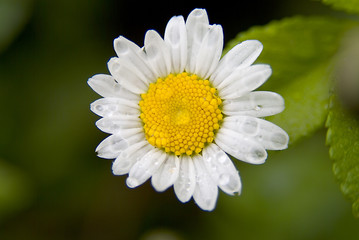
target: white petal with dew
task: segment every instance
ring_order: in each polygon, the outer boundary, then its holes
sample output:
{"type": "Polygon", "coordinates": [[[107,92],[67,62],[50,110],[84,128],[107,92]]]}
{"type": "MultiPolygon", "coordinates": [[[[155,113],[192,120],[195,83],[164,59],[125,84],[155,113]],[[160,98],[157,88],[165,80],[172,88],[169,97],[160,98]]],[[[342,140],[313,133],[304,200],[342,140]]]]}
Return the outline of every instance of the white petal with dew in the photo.
{"type": "Polygon", "coordinates": [[[154,73],[148,63],[144,50],[131,41],[122,36],[120,36],[114,40],[114,48],[117,54],[121,64],[126,64],[128,69],[131,69],[132,72],[137,75],[139,79],[140,79],[144,82],[150,83],[156,80],[156,77],[154,73]]]}
{"type": "Polygon", "coordinates": [[[134,115],[128,115],[130,116],[123,115],[121,115],[117,117],[107,117],[99,119],[96,123],[96,126],[102,131],[108,133],[115,134],[115,133],[119,134],[125,130],[130,129],[141,129],[143,132],[143,124],[140,120],[138,116],[134,115]]]}
{"type": "Polygon", "coordinates": [[[142,184],[152,176],[162,164],[166,157],[166,153],[163,151],[157,148],[152,148],[152,150],[151,150],[144,155],[141,159],[134,164],[129,172],[128,178],[127,178],[126,182],[128,187],[133,188],[134,188],[142,184]]]}
{"type": "Polygon", "coordinates": [[[184,19],[182,16],[176,16],[171,18],[167,25],[165,30],[164,39],[168,46],[171,54],[172,73],[179,73],[183,72],[187,62],[187,32],[184,19]]]}
{"type": "Polygon", "coordinates": [[[226,153],[215,144],[210,144],[205,148],[203,150],[203,157],[204,163],[208,171],[215,182],[225,193],[232,195],[236,193],[241,194],[241,186],[242,188],[240,177],[233,163],[226,153]]]}
{"type": "Polygon", "coordinates": [[[106,138],[97,146],[96,151],[99,157],[107,159],[113,159],[117,157],[124,148],[125,150],[128,146],[128,141],[122,138],[121,136],[117,135],[112,135],[106,138]]]}
{"type": "Polygon", "coordinates": [[[152,149],[152,146],[145,140],[146,141],[141,141],[133,144],[123,151],[120,154],[113,163],[112,168],[113,174],[116,175],[123,175],[128,173],[134,164],[138,161],[148,152],[152,149]]]}
{"type": "Polygon", "coordinates": [[[164,191],[172,185],[173,185],[176,180],[177,180],[179,172],[179,162],[180,162],[178,157],[174,155],[167,155],[167,157],[163,164],[161,166],[153,176],[152,175],[151,182],[152,184],[155,189],[160,192],[164,191]]]}
{"type": "Polygon", "coordinates": [[[208,211],[212,211],[215,207],[218,195],[218,188],[216,184],[211,177],[204,164],[203,159],[201,155],[197,155],[192,158],[194,164],[196,175],[196,186],[193,195],[193,197],[197,205],[202,209],[208,211]]]}
{"type": "Polygon", "coordinates": [[[202,9],[194,9],[189,15],[186,21],[187,34],[188,42],[188,53],[187,60],[186,71],[190,73],[195,73],[195,70],[198,52],[202,43],[204,37],[208,31],[210,27],[208,18],[206,10],[202,9]]]}
{"type": "Polygon", "coordinates": [[[201,78],[206,79],[211,75],[217,66],[222,53],[223,47],[223,28],[219,25],[212,25],[205,35],[201,44],[199,47],[196,59],[195,66],[195,73],[201,77],[201,78]]]}
{"type": "Polygon", "coordinates": [[[161,37],[157,32],[153,30],[150,30],[146,32],[145,38],[144,47],[147,57],[147,59],[155,72],[157,77],[166,77],[171,71],[171,57],[169,48],[162,38],[161,37]]]}
{"type": "Polygon", "coordinates": [[[267,157],[267,153],[262,145],[256,141],[245,135],[237,132],[233,130],[228,129],[222,126],[219,130],[216,136],[215,143],[223,150],[227,153],[231,155],[239,160],[253,164],[260,164],[264,163],[267,157]]]}
{"type": "Polygon", "coordinates": [[[113,135],[110,136],[105,139],[97,146],[96,151],[98,154],[98,156],[103,158],[110,159],[116,158],[120,153],[126,149],[131,145],[137,142],[141,141],[146,138],[145,137],[143,132],[137,132],[139,133],[134,133],[133,132],[131,136],[122,136],[117,134],[113,135]]]}
{"type": "Polygon", "coordinates": [[[252,91],[262,85],[271,75],[272,71],[269,65],[263,64],[256,64],[245,68],[239,69],[235,71],[220,83],[217,87],[219,91],[219,95],[224,99],[232,99],[240,97],[252,91]]]}
{"type": "Polygon", "coordinates": [[[283,111],[285,106],[283,98],[278,94],[273,92],[259,91],[254,91],[256,92],[251,92],[238,98],[225,100],[223,102],[223,108],[222,112],[227,115],[246,115],[256,117],[262,117],[274,115],[283,111]]]}
{"type": "Polygon", "coordinates": [[[287,133],[282,129],[276,125],[268,121],[261,119],[249,116],[230,116],[225,118],[222,127],[227,128],[250,137],[255,140],[259,143],[265,148],[271,150],[279,150],[286,149],[288,145],[289,137],[287,133]]]}
{"type": "Polygon", "coordinates": [[[239,69],[247,67],[251,65],[257,58],[260,54],[263,48],[263,45],[259,41],[255,40],[247,40],[239,44],[234,47],[221,59],[217,68],[215,72],[211,75],[210,79],[214,85],[216,87],[227,78],[230,74],[239,69]]]}
{"type": "Polygon", "coordinates": [[[139,95],[132,92],[121,86],[111,75],[101,74],[97,74],[90,78],[88,81],[89,86],[96,92],[100,95],[104,97],[114,97],[121,98],[138,101],[141,99],[139,95]]]}
{"type": "Polygon", "coordinates": [[[134,93],[139,94],[146,92],[146,91],[148,87],[148,83],[143,81],[134,70],[129,68],[128,64],[123,64],[119,58],[115,57],[114,57],[109,60],[108,64],[108,68],[111,74],[121,86],[123,86],[129,90],[134,93]]]}
{"type": "Polygon", "coordinates": [[[125,99],[115,98],[102,98],[95,101],[90,105],[91,111],[92,111],[96,114],[102,117],[114,117],[122,115],[135,115],[139,116],[140,115],[139,106],[135,101],[125,99]]]}
{"type": "Polygon", "coordinates": [[[89,78],[88,82],[87,82],[92,89],[100,95],[104,97],[116,97],[116,93],[115,95],[116,89],[117,91],[121,88],[120,86],[111,75],[101,74],[97,74],[90,78],[89,78]]]}
{"type": "Polygon", "coordinates": [[[193,194],[195,187],[196,183],[195,178],[195,171],[193,163],[192,158],[186,155],[184,155],[180,157],[180,168],[178,177],[175,183],[174,184],[174,190],[177,197],[182,203],[189,201],[193,194]]]}

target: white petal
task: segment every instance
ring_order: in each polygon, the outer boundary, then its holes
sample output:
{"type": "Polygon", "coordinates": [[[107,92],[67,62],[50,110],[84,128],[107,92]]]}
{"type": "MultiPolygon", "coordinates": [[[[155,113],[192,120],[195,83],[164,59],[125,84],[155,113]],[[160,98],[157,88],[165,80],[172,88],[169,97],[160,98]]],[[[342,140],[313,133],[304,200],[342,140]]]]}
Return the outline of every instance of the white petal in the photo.
{"type": "Polygon", "coordinates": [[[205,148],[203,150],[203,155],[204,163],[206,166],[208,171],[213,179],[220,188],[226,193],[232,195],[235,193],[241,194],[241,182],[239,174],[231,160],[226,153],[215,144],[210,144],[205,148]]]}
{"type": "Polygon", "coordinates": [[[253,117],[247,116],[230,116],[225,118],[222,127],[232,129],[232,130],[250,137],[254,139],[263,146],[267,149],[274,150],[281,150],[287,148],[289,138],[287,133],[282,129],[276,125],[268,121],[261,119],[253,117]]]}
{"type": "Polygon", "coordinates": [[[184,20],[182,16],[176,16],[171,18],[167,25],[165,30],[164,39],[168,46],[171,54],[172,69],[171,73],[179,73],[183,72],[187,62],[187,32],[184,20]]]}
{"type": "Polygon", "coordinates": [[[110,159],[115,158],[120,155],[121,152],[125,150],[131,145],[145,139],[145,135],[144,135],[143,131],[137,133],[133,133],[129,136],[116,135],[112,135],[108,137],[101,142],[96,149],[98,156],[103,158],[110,159]]]}
{"type": "Polygon", "coordinates": [[[243,134],[238,133],[233,130],[230,130],[222,126],[217,133],[215,141],[218,146],[227,153],[240,160],[246,162],[253,164],[260,164],[264,163],[267,157],[267,154],[263,146],[256,141],[253,140],[249,137],[243,134]]]}
{"type": "Polygon", "coordinates": [[[88,80],[88,83],[92,89],[100,95],[104,97],[114,97],[123,98],[131,100],[140,101],[141,98],[140,95],[134,93],[129,91],[116,82],[116,81],[111,75],[101,74],[97,74],[88,80]]]}
{"type": "Polygon", "coordinates": [[[171,57],[169,48],[161,37],[157,32],[153,30],[150,30],[146,32],[145,38],[144,47],[147,57],[147,59],[152,67],[154,72],[157,74],[157,77],[166,77],[171,71],[171,57]]]}
{"type": "Polygon", "coordinates": [[[99,119],[96,123],[96,126],[102,131],[108,133],[115,134],[115,133],[119,134],[125,130],[130,129],[141,129],[143,132],[143,125],[140,120],[138,116],[134,115],[120,115],[122,116],[114,117],[107,117],[99,119]]]}
{"type": "Polygon", "coordinates": [[[150,83],[157,80],[155,75],[148,63],[146,59],[146,55],[143,49],[139,47],[134,43],[130,41],[122,36],[121,36],[114,40],[114,48],[120,60],[120,64],[126,64],[128,69],[130,69],[134,73],[144,82],[150,83]]]}
{"type": "Polygon", "coordinates": [[[174,155],[168,155],[167,158],[155,174],[152,176],[151,181],[152,184],[155,189],[160,192],[164,191],[172,185],[173,185],[176,180],[177,180],[179,172],[179,162],[180,164],[179,158],[174,155]]]}
{"type": "Polygon", "coordinates": [[[227,115],[246,115],[256,117],[262,117],[274,115],[283,111],[285,106],[284,103],[284,99],[278,94],[273,92],[259,91],[251,92],[241,97],[234,99],[223,100],[223,108],[222,112],[227,115]]]}
{"type": "Polygon", "coordinates": [[[109,60],[108,64],[108,68],[111,74],[116,80],[119,84],[134,93],[139,94],[146,92],[148,88],[148,83],[143,81],[134,70],[129,67],[128,64],[123,64],[119,58],[114,57],[109,60]]]}
{"type": "Polygon", "coordinates": [[[182,203],[189,201],[193,194],[195,187],[196,183],[195,178],[195,171],[192,158],[186,155],[180,157],[180,168],[178,178],[174,184],[174,190],[177,197],[182,203]]]}
{"type": "Polygon", "coordinates": [[[265,64],[255,64],[257,65],[252,65],[248,67],[240,69],[234,72],[230,75],[217,87],[219,91],[219,95],[224,99],[232,99],[240,97],[252,91],[260,86],[268,79],[272,72],[270,66],[265,64]]]}
{"type": "Polygon", "coordinates": [[[122,115],[135,115],[139,116],[140,114],[139,107],[138,103],[132,100],[123,99],[119,98],[102,98],[95,101],[90,105],[91,111],[92,111],[96,114],[103,117],[110,117],[122,115]]]}
{"type": "Polygon", "coordinates": [[[112,168],[113,174],[116,175],[123,175],[128,173],[134,164],[138,161],[148,152],[152,149],[152,146],[145,140],[146,141],[141,141],[131,145],[123,151],[120,154],[113,163],[112,168]]]}
{"type": "Polygon", "coordinates": [[[190,73],[195,73],[197,55],[201,45],[204,37],[210,28],[207,13],[204,9],[194,9],[189,15],[186,21],[187,34],[188,42],[188,55],[187,60],[186,71],[190,73]]]}
{"type": "Polygon", "coordinates": [[[120,154],[122,150],[126,149],[129,145],[127,140],[118,135],[112,135],[106,138],[97,146],[96,151],[99,157],[107,159],[111,159],[115,158],[120,154]]]}
{"type": "Polygon", "coordinates": [[[215,182],[213,181],[204,164],[203,159],[201,155],[197,155],[192,158],[193,159],[196,175],[196,186],[193,195],[193,197],[197,205],[202,209],[208,211],[212,211],[215,207],[218,195],[218,188],[215,182]]]}
{"type": "Polygon", "coordinates": [[[197,54],[195,65],[195,73],[204,79],[207,79],[213,72],[217,66],[222,53],[223,45],[223,31],[221,25],[212,25],[209,30],[204,37],[197,54]]]}
{"type": "Polygon", "coordinates": [[[129,175],[126,181],[128,187],[133,188],[134,188],[142,184],[153,175],[156,171],[161,165],[162,164],[166,157],[166,153],[162,150],[153,147],[150,151],[145,154],[142,158],[133,165],[129,173],[129,175]]]}
{"type": "Polygon", "coordinates": [[[87,83],[92,89],[100,95],[104,97],[116,97],[116,96],[115,92],[121,88],[120,86],[111,75],[101,74],[97,74],[90,78],[89,79],[87,83]]]}
{"type": "Polygon", "coordinates": [[[216,88],[224,79],[225,79],[232,73],[236,70],[250,66],[256,59],[260,54],[263,48],[263,46],[259,41],[255,40],[248,40],[239,44],[234,47],[221,59],[217,68],[215,72],[211,75],[210,79],[216,88]]]}

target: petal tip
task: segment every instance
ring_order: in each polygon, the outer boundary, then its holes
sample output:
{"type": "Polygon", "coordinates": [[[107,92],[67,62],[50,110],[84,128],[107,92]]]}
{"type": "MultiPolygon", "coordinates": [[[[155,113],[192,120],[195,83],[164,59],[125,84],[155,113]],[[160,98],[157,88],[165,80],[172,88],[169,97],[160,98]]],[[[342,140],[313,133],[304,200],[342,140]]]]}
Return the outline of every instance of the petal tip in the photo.
{"type": "Polygon", "coordinates": [[[140,184],[137,179],[130,177],[129,176],[126,180],[126,183],[129,188],[135,188],[140,185],[140,184]]]}
{"type": "Polygon", "coordinates": [[[190,15],[197,17],[205,15],[207,16],[207,12],[206,9],[202,8],[195,8],[195,9],[191,11],[190,15]]]}

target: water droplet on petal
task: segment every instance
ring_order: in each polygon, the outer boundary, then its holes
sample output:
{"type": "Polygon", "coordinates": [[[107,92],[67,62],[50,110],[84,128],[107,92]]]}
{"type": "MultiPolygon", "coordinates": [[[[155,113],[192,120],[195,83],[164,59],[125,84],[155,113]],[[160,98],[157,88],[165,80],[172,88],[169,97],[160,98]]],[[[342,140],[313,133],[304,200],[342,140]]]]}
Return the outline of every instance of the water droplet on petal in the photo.
{"type": "Polygon", "coordinates": [[[219,184],[222,185],[227,185],[229,183],[230,179],[230,175],[226,174],[221,174],[219,177],[219,184]]]}
{"type": "Polygon", "coordinates": [[[216,154],[216,158],[217,158],[219,163],[225,165],[223,164],[227,164],[229,160],[225,153],[221,152],[220,152],[216,154]]]}
{"type": "Polygon", "coordinates": [[[100,112],[104,111],[104,107],[101,105],[97,105],[96,104],[95,109],[100,112]]]}
{"type": "Polygon", "coordinates": [[[284,145],[286,145],[288,140],[287,141],[287,136],[283,134],[279,133],[278,133],[271,135],[271,140],[276,147],[286,146],[284,145]]]}
{"type": "Polygon", "coordinates": [[[210,206],[212,202],[212,200],[210,199],[206,199],[205,202],[206,206],[210,206]]]}
{"type": "Polygon", "coordinates": [[[121,41],[116,41],[116,50],[119,55],[126,54],[128,50],[128,46],[124,43],[121,41]]]}
{"type": "Polygon", "coordinates": [[[242,125],[242,129],[245,133],[250,134],[256,134],[256,131],[257,133],[259,127],[258,124],[257,120],[254,118],[250,118],[245,121],[244,121],[242,125]]]}
{"type": "Polygon", "coordinates": [[[254,109],[254,110],[259,111],[263,108],[262,105],[256,105],[254,109]]]}
{"type": "Polygon", "coordinates": [[[266,156],[266,154],[265,150],[257,149],[255,149],[251,151],[248,155],[248,157],[251,161],[256,162],[260,162],[264,160],[266,156]]]}
{"type": "Polygon", "coordinates": [[[138,186],[138,180],[134,178],[128,177],[126,181],[127,186],[131,188],[134,188],[138,186]]]}

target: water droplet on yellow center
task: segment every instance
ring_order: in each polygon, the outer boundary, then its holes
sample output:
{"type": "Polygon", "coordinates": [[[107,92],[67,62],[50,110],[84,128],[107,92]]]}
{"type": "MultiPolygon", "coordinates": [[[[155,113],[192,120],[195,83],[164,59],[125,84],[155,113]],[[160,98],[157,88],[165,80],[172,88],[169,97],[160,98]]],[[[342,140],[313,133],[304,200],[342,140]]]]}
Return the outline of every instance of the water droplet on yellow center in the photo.
{"type": "Polygon", "coordinates": [[[141,109],[141,113],[140,117],[144,124],[144,129],[148,142],[154,146],[163,149],[167,152],[172,152],[177,155],[185,154],[190,155],[201,152],[204,146],[209,143],[213,142],[216,131],[219,129],[219,124],[223,118],[223,116],[219,107],[223,101],[218,97],[216,88],[211,87],[208,80],[199,79],[197,75],[192,75],[185,72],[175,75],[171,74],[164,78],[159,78],[156,83],[151,83],[147,93],[141,95],[142,99],[139,103],[141,109]]]}

